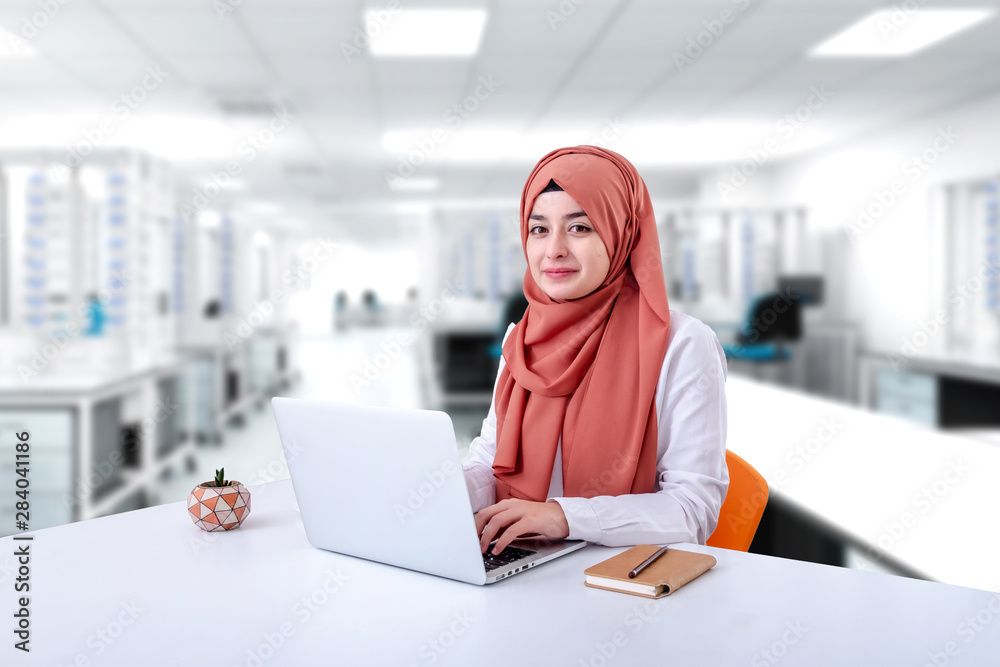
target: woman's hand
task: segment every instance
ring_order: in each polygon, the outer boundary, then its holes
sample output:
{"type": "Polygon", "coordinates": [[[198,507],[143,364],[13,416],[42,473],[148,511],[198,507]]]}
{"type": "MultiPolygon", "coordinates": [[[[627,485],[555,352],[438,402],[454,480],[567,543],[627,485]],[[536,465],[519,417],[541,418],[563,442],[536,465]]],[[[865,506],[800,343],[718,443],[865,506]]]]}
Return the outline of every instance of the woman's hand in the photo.
{"type": "Polygon", "coordinates": [[[491,541],[496,537],[497,541],[492,553],[499,553],[516,538],[528,535],[541,535],[554,538],[564,538],[569,536],[568,522],[560,505],[556,501],[536,502],[518,499],[505,499],[478,512],[475,518],[477,531],[481,536],[481,552],[485,553],[491,541]]]}

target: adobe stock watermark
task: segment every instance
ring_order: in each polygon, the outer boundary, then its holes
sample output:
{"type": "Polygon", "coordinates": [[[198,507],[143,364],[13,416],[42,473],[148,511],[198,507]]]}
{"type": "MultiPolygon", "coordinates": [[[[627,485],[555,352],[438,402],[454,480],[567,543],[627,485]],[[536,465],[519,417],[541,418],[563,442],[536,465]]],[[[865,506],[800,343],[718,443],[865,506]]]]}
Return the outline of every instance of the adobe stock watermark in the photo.
{"type": "Polygon", "coordinates": [[[706,369],[701,369],[696,380],[690,387],[691,390],[701,394],[705,394],[711,390],[718,395],[724,394],[725,390],[725,383],[728,371],[724,361],[720,359],[720,363],[713,363],[706,369]]]}
{"type": "MultiPolygon", "coordinates": [[[[821,424],[814,435],[789,450],[784,457],[785,464],[790,466],[792,475],[799,472],[810,462],[821,453],[826,445],[830,444],[843,429],[845,425],[839,422],[835,416],[821,418],[821,424]]],[[[783,486],[789,482],[789,473],[781,469],[774,472],[772,477],[776,486],[783,486]]]]}
{"type": "Polygon", "coordinates": [[[393,363],[414,341],[419,339],[421,332],[437,319],[457,297],[462,291],[462,285],[457,285],[446,279],[445,286],[440,295],[418,309],[410,318],[411,331],[404,331],[381,343],[379,347],[380,351],[371,359],[365,358],[362,371],[353,373],[349,378],[356,395],[379,379],[384,371],[388,369],[393,363]]]}
{"type": "Polygon", "coordinates": [[[590,140],[590,144],[604,148],[610,148],[627,130],[629,126],[617,116],[606,121],[599,134],[594,137],[590,140]]]}
{"type": "Polygon", "coordinates": [[[787,621],[779,638],[757,653],[751,659],[751,667],[768,667],[779,663],[804,636],[808,630],[800,621],[787,621]]]}
{"type": "MultiPolygon", "coordinates": [[[[34,348],[29,355],[30,359],[27,364],[21,362],[17,367],[17,372],[21,380],[25,384],[45,371],[54,360],[59,357],[64,349],[86,329],[83,319],[87,316],[90,306],[85,300],[77,305],[77,315],[79,319],[71,319],[55,329],[47,333],[48,342],[34,348]]],[[[101,289],[97,294],[97,300],[104,306],[129,285],[134,279],[127,267],[113,273],[110,280],[111,286],[101,289]]]]}
{"type": "MultiPolygon", "coordinates": [[[[246,667],[261,667],[268,661],[273,658],[301,626],[305,624],[326,605],[344,586],[352,578],[344,573],[338,568],[334,570],[326,570],[324,581],[309,594],[301,597],[292,607],[290,611],[297,624],[290,620],[283,621],[275,629],[261,634],[261,642],[255,646],[246,650],[246,656],[242,663],[246,667]]],[[[280,661],[276,664],[286,664],[280,661]]]]}
{"type": "MultiPolygon", "coordinates": [[[[87,473],[78,477],[77,481],[72,493],[63,493],[61,499],[65,508],[73,508],[88,498],[125,464],[127,455],[131,455],[139,445],[138,438],[123,447],[116,448],[104,460],[92,462],[87,473]]],[[[170,395],[164,398],[158,398],[153,414],[141,420],[139,427],[143,438],[150,442],[158,427],[180,409],[181,405],[172,401],[170,395]]],[[[119,445],[125,445],[125,435],[119,441],[119,445]]]]}
{"type": "Polygon", "coordinates": [[[159,65],[150,65],[145,68],[146,74],[137,85],[113,100],[109,114],[101,119],[95,127],[83,131],[83,139],[77,142],[69,148],[62,163],[55,161],[46,172],[54,182],[62,182],[68,175],[70,169],[78,167],[83,164],[84,160],[112,134],[160,85],[169,74],[161,69],[159,65]]]}
{"type": "Polygon", "coordinates": [[[339,46],[341,53],[349,65],[354,57],[361,54],[363,50],[370,47],[373,39],[389,26],[394,16],[401,12],[401,3],[397,0],[390,0],[387,4],[385,10],[370,10],[366,12],[366,19],[363,26],[355,26],[350,43],[342,40],[339,46]]]}
{"type": "MultiPolygon", "coordinates": [[[[907,181],[902,178],[894,178],[887,188],[874,190],[868,204],[857,207],[857,216],[854,223],[843,228],[849,239],[853,243],[883,217],[900,198],[907,193],[907,181]]],[[[913,154],[902,163],[900,170],[911,184],[920,180],[937,160],[953,146],[961,135],[956,133],[949,127],[938,128],[934,141],[920,152],[913,154]]]]}
{"type": "Polygon", "coordinates": [[[623,624],[631,631],[631,635],[623,630],[616,631],[604,641],[594,642],[594,650],[588,657],[579,659],[578,663],[579,667],[604,667],[611,661],[618,656],[621,649],[629,643],[629,637],[637,634],[651,622],[653,618],[660,613],[661,609],[659,601],[652,599],[648,599],[636,605],[623,616],[623,624]]]}
{"type": "Polygon", "coordinates": [[[551,31],[554,31],[571,16],[576,12],[577,8],[586,3],[586,0],[561,0],[558,4],[555,10],[550,9],[545,11],[545,17],[551,31]]]}
{"type": "Polygon", "coordinates": [[[230,185],[234,177],[240,174],[243,168],[255,160],[260,151],[272,143],[291,123],[295,119],[295,115],[289,112],[286,106],[276,111],[268,121],[267,126],[248,136],[237,146],[237,155],[241,156],[242,160],[235,159],[227,161],[224,169],[210,171],[208,179],[199,187],[195,189],[190,204],[179,204],[179,210],[186,221],[190,222],[230,185]]]}
{"type": "Polygon", "coordinates": [[[212,6],[220,22],[225,20],[228,15],[244,4],[246,0],[213,0],[212,6]]]}
{"type": "Polygon", "coordinates": [[[72,0],[38,0],[37,4],[40,10],[28,16],[22,17],[19,27],[19,34],[8,33],[8,40],[13,52],[22,55],[27,55],[31,53],[30,43],[60,12],[63,6],[67,5],[72,0]]]}
{"type": "MultiPolygon", "coordinates": [[[[576,355],[589,338],[595,326],[607,316],[608,304],[598,304],[597,308],[589,309],[584,320],[575,326],[572,335],[566,343],[559,351],[560,356],[565,359],[576,355]]],[[[635,253],[630,259],[632,273],[638,283],[644,283],[652,278],[657,273],[663,276],[663,268],[671,254],[667,253],[660,254],[650,253],[641,258],[635,253]]],[[[573,181],[581,172],[564,171],[560,170],[554,176],[556,181],[565,183],[573,181]]],[[[626,281],[617,299],[632,298],[638,293],[631,281],[626,281]]]]}
{"type": "Polygon", "coordinates": [[[960,284],[950,290],[946,297],[950,307],[946,309],[937,309],[932,317],[923,319],[918,326],[919,330],[908,336],[904,336],[899,352],[886,355],[891,367],[897,371],[911,361],[943,329],[950,318],[967,303],[971,302],[991,278],[995,277],[1000,269],[1000,265],[988,259],[981,263],[973,274],[969,276],[960,284]]]}
{"type": "MultiPolygon", "coordinates": [[[[1000,594],[992,592],[989,602],[980,608],[973,614],[967,616],[957,624],[954,633],[964,640],[965,645],[970,644],[993,623],[994,619],[1000,616],[1000,594]]],[[[962,648],[958,641],[952,640],[945,643],[941,650],[927,653],[927,660],[922,667],[945,667],[961,654],[962,648]]]]}
{"type": "MultiPolygon", "coordinates": [[[[287,478],[288,465],[299,457],[304,450],[301,441],[294,439],[289,442],[283,442],[283,454],[272,459],[249,475],[245,484],[246,487],[256,487],[253,491],[253,497],[259,499],[266,494],[270,482],[287,478]]],[[[195,555],[199,555],[219,538],[226,531],[200,531],[189,537],[188,542],[195,555]]]]}
{"type": "Polygon", "coordinates": [[[786,288],[775,296],[770,305],[739,330],[743,338],[741,342],[736,343],[735,347],[739,352],[745,346],[757,343],[764,334],[768,332],[773,325],[778,322],[779,316],[787,312],[792,303],[800,299],[799,295],[786,288]]]}
{"type": "Polygon", "coordinates": [[[917,12],[920,6],[925,4],[927,0],[904,0],[904,2],[891,5],[892,10],[887,19],[880,17],[875,23],[883,40],[890,42],[897,32],[902,29],[917,12]]]}
{"type": "Polygon", "coordinates": [[[732,168],[727,180],[717,182],[717,188],[723,201],[727,201],[732,194],[747,183],[749,179],[775,155],[779,152],[787,141],[812,118],[814,113],[822,109],[834,94],[827,90],[825,84],[810,86],[810,93],[803,103],[777,121],[774,126],[781,138],[769,137],[758,148],[751,148],[746,151],[748,157],[732,168]]]}
{"type": "Polygon", "coordinates": [[[477,620],[467,611],[456,612],[447,627],[435,636],[423,643],[418,649],[418,655],[424,660],[420,663],[414,662],[409,663],[408,667],[418,667],[422,664],[428,666],[434,664],[454,646],[468,631],[477,620]]]}
{"type": "Polygon", "coordinates": [[[947,496],[952,488],[961,482],[967,473],[973,469],[958,459],[948,460],[948,468],[937,478],[922,487],[911,496],[911,507],[883,525],[884,531],[875,539],[875,546],[868,549],[866,555],[869,560],[877,563],[916,526],[920,517],[928,514],[947,496]]]}
{"type": "Polygon", "coordinates": [[[233,332],[223,332],[223,341],[231,351],[251,337],[259,327],[270,322],[278,306],[283,303],[289,294],[299,290],[306,284],[306,278],[335,256],[335,252],[340,246],[326,239],[317,238],[310,254],[300,258],[301,262],[294,270],[286,271],[282,278],[283,283],[289,286],[288,290],[275,288],[268,297],[256,303],[247,316],[238,320],[233,332]]]}
{"type": "Polygon", "coordinates": [[[683,49],[673,51],[672,58],[680,73],[688,68],[710,48],[724,33],[729,25],[733,24],[739,16],[750,5],[750,0],[731,0],[737,9],[722,9],[717,18],[701,21],[704,29],[692,36],[688,37],[687,44],[683,49]]]}
{"type": "Polygon", "coordinates": [[[92,664],[91,659],[102,655],[114,645],[129,627],[135,623],[139,616],[145,609],[140,607],[134,600],[128,603],[124,602],[120,603],[121,609],[112,620],[88,635],[86,639],[86,645],[89,651],[80,652],[67,664],[85,666],[92,664]]]}
{"type": "Polygon", "coordinates": [[[406,497],[405,503],[394,502],[394,510],[401,525],[405,524],[407,520],[423,507],[426,502],[442,487],[449,477],[453,476],[462,469],[451,461],[444,461],[439,468],[429,472],[424,472],[422,481],[418,484],[409,488],[406,497]]]}
{"type": "MultiPolygon", "coordinates": [[[[276,457],[270,460],[266,465],[259,468],[248,476],[247,486],[265,485],[260,488],[253,492],[257,496],[263,495],[268,488],[267,484],[287,477],[289,464],[298,458],[304,450],[303,446],[296,438],[291,441],[284,443],[283,456],[276,457]]],[[[219,534],[220,533],[204,531],[206,536],[219,534]]]]}
{"type": "Polygon", "coordinates": [[[483,103],[490,99],[498,88],[502,86],[502,82],[494,80],[493,74],[478,76],[478,84],[470,95],[455,103],[443,113],[442,118],[448,129],[440,128],[433,129],[425,136],[414,141],[414,148],[403,154],[398,156],[398,165],[395,172],[384,171],[385,181],[390,190],[394,191],[421,166],[464,125],[467,119],[480,108],[483,103]]]}
{"type": "Polygon", "coordinates": [[[320,252],[321,247],[332,254],[334,250],[339,249],[339,244],[332,242],[328,237],[324,239],[316,238],[316,245],[313,250],[297,257],[293,263],[293,267],[285,272],[281,279],[283,284],[288,285],[291,290],[303,289],[311,275],[316,272],[323,262],[328,261],[320,252]]]}
{"type": "Polygon", "coordinates": [[[616,488],[616,483],[622,479],[631,480],[634,476],[634,472],[638,457],[630,457],[619,451],[611,465],[607,467],[596,476],[590,479],[582,485],[580,494],[585,497],[591,497],[605,495],[616,488]]]}

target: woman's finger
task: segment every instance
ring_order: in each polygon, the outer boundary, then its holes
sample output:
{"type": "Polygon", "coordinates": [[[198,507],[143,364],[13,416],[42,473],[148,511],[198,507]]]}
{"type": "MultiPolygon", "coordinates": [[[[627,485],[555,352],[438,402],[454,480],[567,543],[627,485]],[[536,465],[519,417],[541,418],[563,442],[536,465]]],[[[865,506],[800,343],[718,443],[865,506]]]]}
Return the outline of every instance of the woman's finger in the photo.
{"type": "Polygon", "coordinates": [[[512,499],[506,499],[480,510],[474,517],[476,525],[477,534],[481,535],[487,522],[494,516],[501,511],[509,507],[513,501],[512,499]]]}
{"type": "Polygon", "coordinates": [[[497,513],[498,509],[496,505],[494,504],[479,511],[474,517],[475,521],[477,535],[482,535],[484,529],[488,521],[497,513]]]}
{"type": "Polygon", "coordinates": [[[529,532],[528,525],[528,521],[526,517],[522,517],[504,529],[498,538],[496,544],[493,549],[493,553],[500,553],[515,539],[524,533],[529,532]]]}
{"type": "Polygon", "coordinates": [[[492,517],[484,527],[480,540],[481,548],[481,552],[485,553],[490,543],[503,528],[514,522],[518,519],[517,515],[508,510],[501,510],[492,517]]]}

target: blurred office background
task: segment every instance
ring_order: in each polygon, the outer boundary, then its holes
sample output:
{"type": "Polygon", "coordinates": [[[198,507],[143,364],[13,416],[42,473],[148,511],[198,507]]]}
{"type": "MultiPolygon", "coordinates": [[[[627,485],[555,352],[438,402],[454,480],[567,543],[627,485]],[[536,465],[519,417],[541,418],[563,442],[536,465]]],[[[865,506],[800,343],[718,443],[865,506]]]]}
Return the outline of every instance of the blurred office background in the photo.
{"type": "Polygon", "coordinates": [[[519,195],[532,165],[552,148],[593,143],[619,152],[636,165],[652,193],[671,305],[712,325],[726,348],[731,373],[993,443],[1000,383],[1000,280],[996,274],[1000,161],[1000,20],[990,3],[937,0],[891,4],[862,0],[640,0],[330,2],[298,0],[9,0],[0,7],[0,428],[4,443],[0,534],[14,533],[12,432],[31,431],[33,529],[184,499],[192,487],[225,466],[227,477],[254,484],[288,477],[268,400],[277,395],[444,409],[454,418],[459,447],[467,449],[488,409],[502,331],[518,311],[524,264],[518,232],[519,195]]]}

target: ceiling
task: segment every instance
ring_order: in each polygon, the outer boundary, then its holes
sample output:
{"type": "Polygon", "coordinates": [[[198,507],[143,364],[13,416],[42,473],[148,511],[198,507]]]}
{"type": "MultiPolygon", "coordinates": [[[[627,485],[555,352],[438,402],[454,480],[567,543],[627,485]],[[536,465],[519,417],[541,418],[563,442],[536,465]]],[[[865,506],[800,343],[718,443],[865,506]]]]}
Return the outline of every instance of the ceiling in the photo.
{"type": "MultiPolygon", "coordinates": [[[[19,35],[30,21],[43,24],[27,41],[37,56],[0,59],[0,148],[27,148],[42,140],[54,146],[70,145],[113,113],[115,100],[141,83],[151,67],[167,73],[126,118],[118,120],[106,143],[139,145],[172,157],[181,175],[180,200],[193,197],[195,185],[233,159],[239,160],[245,189],[227,191],[217,200],[279,202],[284,213],[330,228],[382,229],[398,220],[397,205],[425,201],[485,201],[514,206],[534,161],[552,147],[592,142],[610,127],[610,147],[626,155],[640,147],[669,157],[678,131],[697,137],[712,136],[716,126],[743,124],[747,147],[808,98],[812,86],[823,86],[834,95],[810,120],[808,129],[783,148],[783,155],[839,142],[949,107],[967,104],[1000,90],[1000,20],[998,16],[912,57],[899,59],[811,59],[805,54],[814,45],[886,3],[867,0],[592,0],[472,2],[402,0],[403,7],[485,7],[489,13],[480,49],[473,58],[373,58],[364,47],[347,59],[343,50],[363,27],[364,9],[386,9],[389,3],[267,0],[69,0],[46,18],[38,0],[5,0],[0,6],[0,28],[19,35]],[[399,167],[399,155],[383,147],[383,132],[412,132],[427,142],[436,128],[450,131],[413,175],[441,182],[433,193],[393,191],[385,176],[399,167]],[[490,130],[542,139],[520,157],[486,149],[469,158],[447,156],[490,130]],[[680,68],[674,56],[727,9],[736,18],[692,61],[680,68]],[[241,142],[265,129],[276,108],[286,108],[295,117],[251,159],[238,152],[241,142]],[[473,93],[483,79],[496,85],[457,126],[447,110],[473,93]],[[653,125],[667,127],[664,132],[646,132],[653,125]]],[[[699,170],[719,159],[707,144],[704,156],[679,164],[637,163],[655,197],[681,196],[692,190],[699,170]]],[[[923,7],[966,7],[970,3],[926,0],[923,7]]]]}

